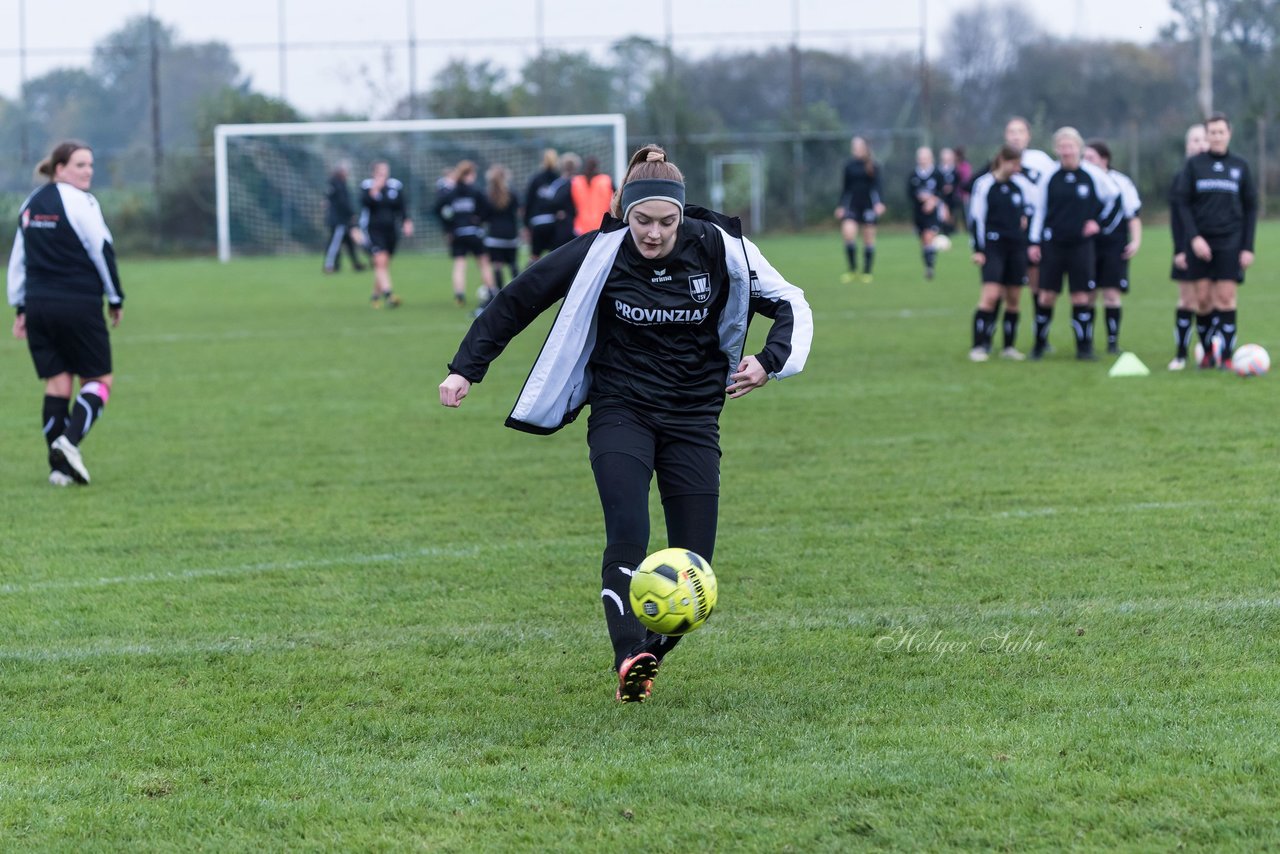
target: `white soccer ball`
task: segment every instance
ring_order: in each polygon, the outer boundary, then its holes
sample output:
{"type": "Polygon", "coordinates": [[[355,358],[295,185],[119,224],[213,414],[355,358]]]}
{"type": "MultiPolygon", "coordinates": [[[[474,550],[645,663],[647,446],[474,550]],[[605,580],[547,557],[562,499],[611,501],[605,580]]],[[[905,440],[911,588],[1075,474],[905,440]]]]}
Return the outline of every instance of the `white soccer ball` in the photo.
{"type": "Polygon", "coordinates": [[[1235,350],[1232,359],[1232,368],[1240,377],[1260,376],[1265,375],[1270,369],[1270,358],[1268,352],[1258,344],[1245,344],[1235,350]]]}
{"type": "Polygon", "coordinates": [[[949,237],[944,234],[938,234],[934,237],[933,246],[936,250],[945,252],[950,250],[952,247],[952,243],[949,237]]]}

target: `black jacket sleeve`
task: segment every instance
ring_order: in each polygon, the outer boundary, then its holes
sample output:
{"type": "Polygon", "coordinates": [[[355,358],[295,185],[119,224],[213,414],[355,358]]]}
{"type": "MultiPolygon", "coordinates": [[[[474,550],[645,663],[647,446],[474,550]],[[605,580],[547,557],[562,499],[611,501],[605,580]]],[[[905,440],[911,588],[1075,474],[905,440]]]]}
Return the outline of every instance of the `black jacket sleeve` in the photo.
{"type": "Polygon", "coordinates": [[[474,383],[482,382],[491,362],[498,357],[512,339],[535,320],[538,316],[565,296],[587,254],[595,234],[590,232],[544,256],[517,276],[497,294],[470,327],[448,369],[474,383]]]}

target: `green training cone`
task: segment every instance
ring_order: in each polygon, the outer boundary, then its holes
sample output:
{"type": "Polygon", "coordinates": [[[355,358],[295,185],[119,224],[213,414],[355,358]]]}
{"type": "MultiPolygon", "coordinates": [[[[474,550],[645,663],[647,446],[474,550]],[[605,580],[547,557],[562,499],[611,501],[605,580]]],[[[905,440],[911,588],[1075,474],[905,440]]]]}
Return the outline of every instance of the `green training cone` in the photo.
{"type": "Polygon", "coordinates": [[[1124,352],[1116,361],[1109,371],[1109,377],[1134,377],[1150,375],[1150,370],[1133,352],[1124,352]]]}

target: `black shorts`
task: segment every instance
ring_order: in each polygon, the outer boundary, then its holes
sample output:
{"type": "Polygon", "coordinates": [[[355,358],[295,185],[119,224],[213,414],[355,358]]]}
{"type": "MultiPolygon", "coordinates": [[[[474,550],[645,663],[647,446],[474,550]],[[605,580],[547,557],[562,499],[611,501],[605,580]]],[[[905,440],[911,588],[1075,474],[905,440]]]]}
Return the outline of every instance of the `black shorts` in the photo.
{"type": "Polygon", "coordinates": [[[925,232],[930,231],[937,232],[940,228],[940,221],[937,215],[937,210],[932,214],[925,214],[917,212],[914,217],[914,223],[917,234],[922,236],[925,232]]]}
{"type": "Polygon", "coordinates": [[[112,357],[108,331],[101,304],[87,301],[42,301],[27,303],[25,309],[28,346],[38,378],[45,379],[64,373],[91,378],[112,373],[112,357]]]}
{"type": "Polygon", "coordinates": [[[1117,289],[1124,293],[1129,292],[1129,261],[1123,257],[1126,242],[1121,241],[1095,241],[1095,280],[1099,289],[1117,289]]]}
{"type": "Polygon", "coordinates": [[[370,254],[385,252],[391,255],[395,253],[399,235],[396,228],[388,226],[370,227],[366,233],[366,247],[370,254]]]}
{"type": "Polygon", "coordinates": [[[1210,261],[1205,261],[1196,256],[1189,248],[1187,252],[1188,278],[1192,280],[1208,279],[1216,281],[1228,280],[1243,282],[1243,271],[1239,258],[1242,247],[1242,239],[1239,234],[1222,237],[1204,236],[1210,247],[1212,255],[1210,261]]]}
{"type": "Polygon", "coordinates": [[[536,255],[542,255],[558,247],[557,236],[558,227],[554,222],[544,225],[538,225],[530,227],[530,253],[536,255]]]}
{"type": "Polygon", "coordinates": [[[994,241],[988,240],[983,250],[986,259],[981,269],[982,283],[991,283],[1009,286],[1021,286],[1027,284],[1027,262],[1026,245],[1019,241],[994,241]]]}
{"type": "Polygon", "coordinates": [[[843,219],[852,221],[863,224],[876,224],[878,217],[873,206],[865,208],[847,208],[844,213],[843,219]]]}
{"type": "Polygon", "coordinates": [[[451,257],[456,258],[472,255],[478,256],[487,255],[488,251],[481,236],[473,234],[462,236],[453,236],[449,243],[451,257]]]}
{"type": "Polygon", "coordinates": [[[1068,243],[1048,242],[1042,244],[1039,285],[1040,291],[1062,292],[1064,274],[1068,280],[1068,286],[1071,293],[1088,293],[1096,290],[1095,267],[1095,246],[1092,240],[1068,243]]]}
{"type": "Polygon", "coordinates": [[[1188,273],[1188,269],[1181,269],[1175,264],[1171,264],[1170,279],[1177,282],[1187,282],[1192,281],[1188,273]]]}
{"type": "Polygon", "coordinates": [[[656,473],[660,494],[663,499],[685,495],[718,495],[720,450],[718,438],[718,420],[713,416],[679,419],[643,414],[629,407],[605,402],[599,406],[593,404],[589,415],[587,439],[592,463],[604,453],[621,453],[638,460],[656,473]]]}
{"type": "Polygon", "coordinates": [[[514,267],[517,262],[519,243],[518,238],[495,237],[491,235],[485,238],[485,245],[491,260],[495,264],[508,265],[514,267]]]}

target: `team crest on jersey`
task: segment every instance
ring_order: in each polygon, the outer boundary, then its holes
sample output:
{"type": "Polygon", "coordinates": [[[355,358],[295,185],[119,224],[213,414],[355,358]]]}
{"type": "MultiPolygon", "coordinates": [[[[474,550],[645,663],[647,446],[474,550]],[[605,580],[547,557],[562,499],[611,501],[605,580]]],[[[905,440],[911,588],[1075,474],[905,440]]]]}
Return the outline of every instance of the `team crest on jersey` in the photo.
{"type": "Polygon", "coordinates": [[[689,276],[689,288],[691,297],[698,303],[704,303],[710,298],[710,287],[709,274],[700,273],[689,276]]]}
{"type": "Polygon", "coordinates": [[[1089,195],[1089,189],[1088,185],[1080,184],[1077,188],[1077,192],[1080,198],[1087,198],[1089,195]]]}
{"type": "Polygon", "coordinates": [[[1234,180],[1239,181],[1242,176],[1241,168],[1234,167],[1229,170],[1230,179],[1234,180]]]}
{"type": "Polygon", "coordinates": [[[1212,167],[1213,171],[1219,172],[1224,171],[1224,164],[1220,161],[1215,161],[1212,167]]]}

